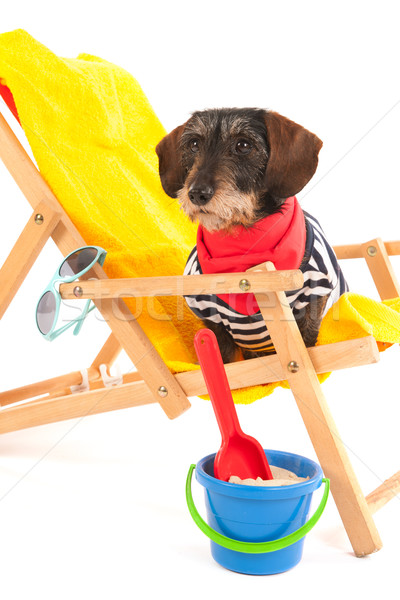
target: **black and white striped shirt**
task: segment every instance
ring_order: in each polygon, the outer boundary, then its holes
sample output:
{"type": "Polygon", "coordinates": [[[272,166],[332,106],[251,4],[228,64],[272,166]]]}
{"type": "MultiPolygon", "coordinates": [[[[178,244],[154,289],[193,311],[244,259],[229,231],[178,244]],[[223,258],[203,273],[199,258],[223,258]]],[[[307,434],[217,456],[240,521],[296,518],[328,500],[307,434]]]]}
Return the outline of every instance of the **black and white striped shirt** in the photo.
{"type": "MultiPolygon", "coordinates": [[[[348,287],[333,250],[328,242],[318,221],[313,217],[304,211],[307,235],[305,255],[310,257],[308,261],[299,267],[304,276],[304,286],[300,289],[285,292],[287,298],[295,318],[299,316],[308,303],[322,296],[328,296],[323,316],[342,294],[348,291],[348,287]]],[[[268,331],[260,311],[251,315],[246,315],[238,312],[216,295],[185,296],[186,302],[196,316],[203,320],[209,320],[215,323],[222,323],[232,336],[237,346],[256,351],[267,351],[273,347],[268,331]]],[[[185,275],[203,274],[197,255],[196,245],[190,254],[184,270],[185,275]]]]}

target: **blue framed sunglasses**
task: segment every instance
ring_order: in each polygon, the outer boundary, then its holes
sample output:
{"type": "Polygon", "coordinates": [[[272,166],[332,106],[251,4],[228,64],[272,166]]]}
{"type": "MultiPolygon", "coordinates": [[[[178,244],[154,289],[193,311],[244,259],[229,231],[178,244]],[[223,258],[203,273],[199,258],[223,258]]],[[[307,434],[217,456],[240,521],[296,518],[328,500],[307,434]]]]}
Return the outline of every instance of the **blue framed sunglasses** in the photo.
{"type": "Polygon", "coordinates": [[[73,333],[77,336],[80,331],[86,317],[95,307],[90,298],[86,303],[80,316],[70,321],[65,325],[57,329],[56,326],[59,315],[61,303],[61,297],[59,293],[58,285],[62,283],[70,283],[80,278],[84,275],[97,263],[103,265],[107,253],[103,248],[96,246],[86,246],[77,249],[68,255],[62,262],[38,301],[36,309],[36,321],[39,331],[47,340],[52,341],[69,328],[75,326],[73,333]]]}

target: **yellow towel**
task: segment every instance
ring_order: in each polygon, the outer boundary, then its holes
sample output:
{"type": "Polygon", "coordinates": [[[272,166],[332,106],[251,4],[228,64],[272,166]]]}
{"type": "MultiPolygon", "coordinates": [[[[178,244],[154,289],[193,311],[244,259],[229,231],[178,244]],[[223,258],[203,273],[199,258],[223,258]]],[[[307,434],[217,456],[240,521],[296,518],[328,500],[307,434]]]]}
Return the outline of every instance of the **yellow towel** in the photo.
{"type": "Polygon", "coordinates": [[[346,293],[339,300],[328,312],[322,322],[318,338],[318,345],[327,344],[372,335],[378,343],[380,350],[384,350],[392,344],[400,342],[400,298],[394,298],[380,302],[364,296],[353,293],[346,293]]]}
{"type": "MultiPolygon", "coordinates": [[[[196,227],[187,220],[175,201],[165,195],[160,185],[155,147],[165,132],[139,85],[129,73],[105,60],[84,54],[75,59],[59,58],[22,29],[0,35],[0,77],[12,91],[21,121],[41,173],[88,244],[103,246],[108,252],[104,267],[109,277],[160,276],[182,274],[187,257],[195,242],[196,227]]],[[[197,369],[192,337],[201,326],[181,298],[162,297],[157,299],[129,300],[128,305],[170,369],[175,372],[197,369]]],[[[399,300],[391,307],[352,295],[340,300],[340,320],[329,314],[324,321],[319,342],[324,343],[372,334],[381,341],[400,342],[399,300]]],[[[234,391],[235,402],[248,403],[269,394],[278,386],[288,387],[286,382],[234,391]]]]}
{"type": "MultiPolygon", "coordinates": [[[[110,277],[156,276],[182,274],[187,257],[195,243],[196,228],[179,209],[178,204],[163,192],[159,179],[155,146],[166,133],[137,82],[131,75],[122,69],[94,56],[81,55],[76,59],[59,58],[22,29],[0,35],[0,76],[13,93],[20,119],[41,173],[88,244],[103,246],[108,252],[104,267],[110,277]]],[[[196,362],[192,338],[200,325],[182,299],[170,298],[128,300],[130,308],[163,358],[172,368],[196,362]]]]}

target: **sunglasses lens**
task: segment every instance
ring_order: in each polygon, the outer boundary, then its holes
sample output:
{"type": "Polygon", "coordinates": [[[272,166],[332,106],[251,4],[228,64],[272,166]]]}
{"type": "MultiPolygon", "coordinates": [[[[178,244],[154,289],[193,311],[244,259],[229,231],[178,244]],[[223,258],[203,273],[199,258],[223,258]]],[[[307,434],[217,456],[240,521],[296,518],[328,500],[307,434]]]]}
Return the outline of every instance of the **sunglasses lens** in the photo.
{"type": "Polygon", "coordinates": [[[48,290],[41,298],[38,304],[36,316],[39,329],[42,334],[46,335],[50,332],[53,325],[56,312],[56,302],[55,297],[53,293],[48,290]]]}
{"type": "Polygon", "coordinates": [[[87,268],[95,259],[97,255],[97,249],[90,247],[79,250],[70,255],[60,266],[59,273],[61,277],[68,277],[79,274],[79,273],[87,268]]]}

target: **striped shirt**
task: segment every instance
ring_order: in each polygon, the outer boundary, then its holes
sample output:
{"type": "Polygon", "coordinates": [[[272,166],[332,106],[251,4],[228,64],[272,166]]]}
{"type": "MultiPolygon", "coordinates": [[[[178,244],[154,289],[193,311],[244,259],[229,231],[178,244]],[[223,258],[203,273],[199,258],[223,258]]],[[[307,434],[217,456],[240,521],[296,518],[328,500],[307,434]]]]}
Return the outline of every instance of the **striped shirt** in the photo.
{"type": "MultiPolygon", "coordinates": [[[[309,256],[309,260],[300,266],[304,279],[303,288],[285,292],[287,298],[295,318],[301,316],[304,309],[310,302],[322,296],[328,296],[323,316],[342,294],[348,291],[348,287],[333,250],[329,244],[319,223],[316,219],[304,211],[307,234],[305,256],[309,256]]],[[[209,295],[203,294],[195,296],[185,296],[186,302],[195,315],[201,319],[223,324],[232,336],[236,344],[243,348],[258,351],[267,351],[273,349],[273,344],[260,311],[248,316],[238,312],[216,295],[209,295]]],[[[196,245],[189,256],[184,271],[184,275],[192,275],[203,274],[197,255],[196,245]]]]}

